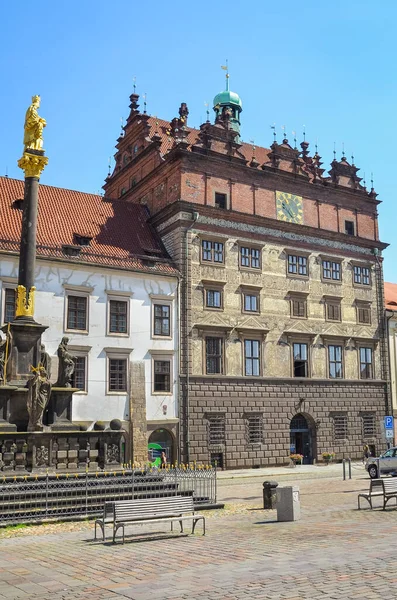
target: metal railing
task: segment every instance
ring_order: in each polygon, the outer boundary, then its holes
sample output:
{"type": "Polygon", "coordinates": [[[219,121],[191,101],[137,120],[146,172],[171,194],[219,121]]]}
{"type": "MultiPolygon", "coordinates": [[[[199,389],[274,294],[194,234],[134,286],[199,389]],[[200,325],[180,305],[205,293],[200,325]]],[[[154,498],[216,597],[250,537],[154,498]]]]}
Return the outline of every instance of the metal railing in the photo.
{"type": "Polygon", "coordinates": [[[196,506],[216,503],[216,467],[200,467],[195,465],[160,469],[151,469],[137,470],[132,468],[111,472],[100,471],[94,472],[55,474],[16,475],[0,477],[0,525],[6,524],[48,520],[67,519],[78,517],[93,517],[101,514],[105,501],[129,500],[140,498],[152,498],[176,495],[191,495],[196,506]]]}

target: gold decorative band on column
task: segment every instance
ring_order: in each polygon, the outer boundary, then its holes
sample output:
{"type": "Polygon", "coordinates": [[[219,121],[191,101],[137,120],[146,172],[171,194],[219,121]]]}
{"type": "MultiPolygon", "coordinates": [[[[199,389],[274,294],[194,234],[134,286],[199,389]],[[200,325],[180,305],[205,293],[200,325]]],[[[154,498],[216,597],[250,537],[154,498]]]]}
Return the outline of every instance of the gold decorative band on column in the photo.
{"type": "Polygon", "coordinates": [[[43,155],[30,153],[26,150],[18,161],[18,165],[24,172],[26,178],[31,177],[40,178],[41,174],[45,167],[48,163],[48,157],[43,155]]]}
{"type": "Polygon", "coordinates": [[[34,316],[34,312],[35,292],[36,288],[34,286],[29,290],[28,295],[25,287],[21,285],[17,285],[16,302],[16,311],[15,316],[20,317],[25,316],[32,317],[34,316]]]}

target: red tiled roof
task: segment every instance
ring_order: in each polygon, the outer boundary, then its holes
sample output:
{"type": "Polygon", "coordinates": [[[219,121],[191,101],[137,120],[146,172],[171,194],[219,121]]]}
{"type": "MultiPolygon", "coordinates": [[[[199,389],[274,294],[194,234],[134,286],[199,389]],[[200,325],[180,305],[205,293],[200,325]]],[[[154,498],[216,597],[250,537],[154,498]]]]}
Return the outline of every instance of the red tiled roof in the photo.
{"type": "MultiPolygon", "coordinates": [[[[153,117],[149,117],[148,122],[150,129],[149,137],[152,138],[156,131],[162,138],[160,149],[161,154],[165,154],[173,147],[174,140],[171,136],[167,134],[171,126],[170,122],[153,117]]],[[[255,146],[255,157],[260,165],[269,161],[268,153],[269,153],[271,149],[255,146]]],[[[186,127],[187,135],[187,142],[191,145],[197,143],[200,131],[194,128],[186,127]]],[[[244,156],[247,161],[251,161],[253,154],[253,149],[252,144],[242,143],[240,151],[244,156]]]]}
{"type": "Polygon", "coordinates": [[[397,310],[397,284],[385,282],[384,284],[385,304],[385,308],[389,309],[390,310],[397,310]]]}
{"type": "MultiPolygon", "coordinates": [[[[176,275],[177,271],[165,253],[159,238],[147,221],[149,216],[145,206],[123,201],[104,201],[102,196],[44,185],[40,185],[37,239],[37,256],[59,258],[67,262],[84,262],[128,269],[176,275]],[[76,246],[75,234],[93,238],[88,246],[82,246],[79,256],[67,257],[62,249],[63,245],[76,246]],[[145,254],[148,260],[155,260],[155,266],[151,267],[145,264],[145,254]]],[[[0,251],[18,252],[21,228],[22,211],[13,206],[14,201],[24,197],[24,181],[0,176],[0,251]]]]}

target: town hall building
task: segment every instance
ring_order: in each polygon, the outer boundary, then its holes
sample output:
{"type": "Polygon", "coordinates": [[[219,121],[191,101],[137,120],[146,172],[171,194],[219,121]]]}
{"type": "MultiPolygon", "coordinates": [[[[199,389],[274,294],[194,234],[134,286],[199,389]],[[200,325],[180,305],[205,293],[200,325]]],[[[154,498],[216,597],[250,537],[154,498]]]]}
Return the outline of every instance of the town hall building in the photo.
{"type": "Polygon", "coordinates": [[[230,90],[227,75],[225,90],[214,98],[215,123],[208,120],[197,129],[188,127],[188,107],[182,102],[178,115],[170,122],[157,119],[139,110],[137,93],[131,94],[130,114],[116,147],[115,167],[104,182],[105,200],[142,205],[150,212],[152,224],[181,273],[180,302],[179,420],[182,461],[215,461],[224,468],[252,467],[286,463],[291,453],[302,454],[306,463],[321,460],[323,452],[336,452],[336,458],[361,457],[364,443],[380,450],[381,438],[380,419],[390,411],[387,389],[388,358],[383,315],[382,243],[378,231],[378,198],[373,188],[368,191],[358,175],[358,168],[344,156],[339,160],[335,157],[327,174],[317,152],[311,153],[308,141],[293,145],[285,138],[267,148],[254,147],[239,140],[243,103],[238,95],[230,90]]]}

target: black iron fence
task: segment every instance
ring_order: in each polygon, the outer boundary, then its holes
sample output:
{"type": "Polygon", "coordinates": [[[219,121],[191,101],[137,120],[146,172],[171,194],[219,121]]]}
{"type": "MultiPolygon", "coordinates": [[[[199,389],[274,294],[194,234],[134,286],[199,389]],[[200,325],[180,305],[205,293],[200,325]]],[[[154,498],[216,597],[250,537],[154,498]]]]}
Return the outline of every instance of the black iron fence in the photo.
{"type": "Polygon", "coordinates": [[[128,500],[138,498],[151,498],[178,495],[192,495],[195,505],[216,504],[216,467],[194,465],[160,469],[150,469],[138,470],[130,468],[112,472],[103,471],[78,473],[13,475],[0,477],[0,524],[7,524],[46,520],[67,519],[75,517],[92,517],[102,514],[104,501],[128,500]]]}

